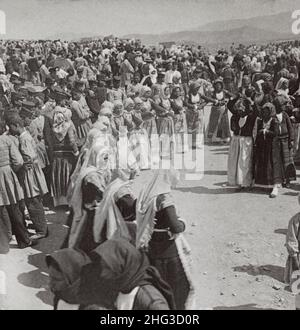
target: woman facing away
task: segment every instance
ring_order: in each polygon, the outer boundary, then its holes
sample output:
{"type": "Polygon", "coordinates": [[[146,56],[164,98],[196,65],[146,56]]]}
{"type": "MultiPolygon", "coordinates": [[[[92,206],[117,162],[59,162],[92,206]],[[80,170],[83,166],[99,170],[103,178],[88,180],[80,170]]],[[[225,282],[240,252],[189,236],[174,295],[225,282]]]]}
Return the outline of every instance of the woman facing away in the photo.
{"type": "Polygon", "coordinates": [[[83,146],[86,140],[87,135],[89,131],[92,127],[92,123],[91,118],[92,114],[88,106],[84,97],[81,92],[77,90],[73,90],[72,93],[71,112],[72,110],[72,120],[76,129],[77,134],[78,138],[78,146],[81,147],[83,146]]]}
{"type": "Polygon", "coordinates": [[[137,215],[136,220],[137,224],[136,247],[147,251],[151,264],[158,269],[162,277],[170,286],[174,294],[176,309],[181,310],[194,308],[194,287],[191,275],[191,260],[190,249],[181,234],[185,229],[185,223],[178,217],[174,202],[171,196],[171,174],[167,171],[156,171],[153,176],[144,187],[138,199],[136,211],[137,215]]]}

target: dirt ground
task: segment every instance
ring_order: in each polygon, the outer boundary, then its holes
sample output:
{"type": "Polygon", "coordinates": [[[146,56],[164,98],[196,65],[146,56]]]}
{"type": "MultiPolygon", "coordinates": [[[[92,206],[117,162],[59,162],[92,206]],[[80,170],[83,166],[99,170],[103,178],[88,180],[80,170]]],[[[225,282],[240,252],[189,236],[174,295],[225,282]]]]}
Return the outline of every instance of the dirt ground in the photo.
{"type": "MultiPolygon", "coordinates": [[[[296,183],[290,190],[282,189],[279,197],[274,200],[269,198],[266,192],[256,189],[248,193],[239,193],[233,188],[223,187],[227,180],[226,174],[228,146],[205,146],[205,170],[203,179],[199,181],[183,181],[173,192],[180,214],[187,222],[186,236],[193,250],[195,270],[194,274],[197,291],[197,301],[198,309],[278,309],[283,310],[294,309],[294,298],[283,282],[283,273],[287,255],[284,245],[287,225],[290,218],[300,210],[296,198],[300,188],[296,183]]],[[[47,270],[44,259],[46,254],[59,248],[68,230],[65,225],[67,216],[64,210],[59,210],[52,214],[46,214],[49,222],[50,236],[33,249],[19,250],[13,245],[8,256],[0,256],[0,269],[6,272],[6,295],[0,279],[0,306],[4,309],[52,309],[52,296],[47,287],[48,279],[47,270]]],[[[149,172],[143,172],[134,185],[139,188],[149,177],[149,172]]]]}

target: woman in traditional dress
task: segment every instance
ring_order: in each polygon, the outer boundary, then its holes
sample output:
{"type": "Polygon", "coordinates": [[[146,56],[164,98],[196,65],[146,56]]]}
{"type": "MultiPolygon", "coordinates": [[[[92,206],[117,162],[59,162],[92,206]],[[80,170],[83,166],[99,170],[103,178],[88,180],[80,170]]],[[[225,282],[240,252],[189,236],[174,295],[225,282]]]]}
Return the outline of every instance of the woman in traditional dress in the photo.
{"type": "Polygon", "coordinates": [[[124,109],[123,102],[120,100],[115,100],[114,103],[113,114],[111,123],[112,129],[112,133],[114,137],[118,140],[119,140],[120,136],[124,136],[127,135],[127,127],[125,126],[125,122],[123,114],[124,114],[124,109]]]}
{"type": "Polygon", "coordinates": [[[256,121],[258,112],[256,107],[251,98],[251,94],[246,94],[241,97],[239,96],[233,99],[228,102],[228,110],[232,113],[231,122],[231,128],[233,135],[230,145],[228,157],[228,184],[231,186],[239,186],[240,189],[251,188],[253,181],[253,131],[256,121]]]}
{"type": "Polygon", "coordinates": [[[299,115],[299,111],[298,109],[294,109],[293,101],[295,100],[293,96],[289,95],[289,80],[285,78],[281,77],[276,86],[276,90],[277,94],[283,96],[281,97],[286,98],[286,110],[285,110],[289,116],[294,130],[294,143],[293,150],[294,160],[295,162],[299,162],[300,158],[300,130],[299,115]]]}
{"type": "Polygon", "coordinates": [[[275,124],[275,136],[273,140],[273,158],[274,180],[274,184],[276,185],[273,190],[270,197],[272,198],[276,198],[278,194],[278,188],[282,185],[289,187],[290,181],[296,181],[296,170],[294,165],[293,156],[293,151],[294,131],[289,117],[286,111],[288,104],[287,100],[284,96],[280,95],[275,98],[274,103],[276,111],[275,124]]]}
{"type": "Polygon", "coordinates": [[[191,268],[190,249],[181,234],[185,229],[185,224],[183,220],[178,217],[174,202],[171,196],[171,180],[172,173],[168,171],[156,171],[153,176],[144,187],[137,201],[137,225],[136,248],[147,250],[151,264],[158,269],[162,277],[170,286],[174,294],[175,299],[176,309],[181,310],[194,308],[194,287],[191,277],[191,268]]]}
{"type": "Polygon", "coordinates": [[[150,145],[150,151],[149,155],[151,164],[149,165],[155,164],[159,162],[159,139],[157,130],[156,119],[156,114],[152,107],[152,103],[151,98],[152,92],[151,87],[143,86],[141,90],[140,97],[143,103],[141,107],[141,115],[143,122],[142,127],[147,133],[150,145]]]}
{"type": "Polygon", "coordinates": [[[77,144],[77,137],[75,127],[71,120],[72,114],[70,110],[61,106],[56,106],[53,119],[52,137],[53,145],[52,147],[53,151],[52,160],[53,158],[52,173],[52,193],[54,200],[54,206],[68,205],[67,196],[68,187],[70,182],[70,177],[76,165],[76,157],[79,156],[79,152],[77,144]]]}
{"type": "Polygon", "coordinates": [[[109,149],[103,142],[101,138],[97,138],[86,156],[84,163],[77,178],[70,202],[70,206],[72,211],[73,217],[68,246],[72,248],[78,248],[86,252],[89,252],[97,246],[93,238],[93,231],[95,212],[102,199],[105,190],[111,179],[111,171],[109,159],[110,155],[109,149]]]}
{"type": "Polygon", "coordinates": [[[267,103],[262,106],[261,112],[261,118],[257,118],[257,128],[254,151],[254,178],[256,186],[261,186],[272,189],[274,185],[273,160],[273,140],[276,134],[275,129],[275,114],[276,114],[274,105],[271,103],[267,103]]]}
{"type": "Polygon", "coordinates": [[[129,169],[134,171],[139,172],[139,170],[136,158],[132,151],[132,147],[128,138],[128,127],[131,131],[134,125],[133,121],[126,120],[132,115],[126,115],[122,101],[118,100],[114,102],[114,106],[113,115],[111,123],[112,133],[117,142],[116,163],[116,168],[125,169],[125,170],[129,169]]]}
{"type": "MultiPolygon", "coordinates": [[[[149,169],[149,161],[148,157],[150,149],[147,133],[142,127],[143,123],[142,117],[140,111],[136,116],[135,107],[135,102],[131,99],[126,99],[124,103],[124,107],[125,109],[124,113],[125,125],[127,126],[128,134],[128,139],[129,147],[138,165],[139,169],[149,169]]],[[[142,105],[142,100],[140,99],[140,108],[142,105]]]]}
{"type": "Polygon", "coordinates": [[[217,79],[214,83],[214,92],[213,97],[217,103],[213,107],[212,105],[210,116],[209,118],[208,133],[207,135],[209,140],[213,143],[218,142],[228,143],[231,136],[230,131],[229,125],[228,112],[226,104],[226,93],[224,90],[223,80],[217,79]]]}
{"type": "Polygon", "coordinates": [[[139,164],[141,170],[149,169],[150,165],[150,144],[148,135],[146,130],[143,126],[142,112],[143,102],[141,98],[138,97],[134,99],[134,104],[135,102],[133,113],[136,118],[139,119],[141,124],[136,126],[134,130],[135,135],[138,139],[139,143],[139,147],[137,151],[136,158],[139,164]]]}
{"type": "MultiPolygon", "coordinates": [[[[115,168],[116,160],[116,152],[117,154],[116,145],[116,141],[113,137],[111,133],[110,120],[108,116],[99,114],[98,120],[93,124],[93,128],[89,132],[85,143],[81,149],[77,161],[76,166],[71,177],[68,192],[68,201],[72,196],[74,189],[75,183],[79,175],[83,165],[84,164],[89,153],[93,145],[96,141],[101,140],[103,145],[104,146],[110,149],[110,155],[109,159],[110,163],[110,168],[115,168]]],[[[101,113],[105,114],[106,110],[102,108],[101,113]]],[[[106,113],[111,113],[110,110],[106,113]]]]}
{"type": "Polygon", "coordinates": [[[151,141],[152,134],[153,135],[157,135],[157,129],[155,117],[155,112],[152,108],[151,101],[150,102],[151,94],[152,92],[150,87],[144,86],[143,86],[141,90],[141,92],[140,97],[143,102],[142,109],[141,113],[142,113],[143,124],[143,128],[145,128],[148,134],[149,140],[151,141]]]}
{"type": "Polygon", "coordinates": [[[187,121],[188,133],[191,134],[192,142],[191,148],[199,149],[203,148],[204,142],[204,134],[205,130],[204,117],[204,108],[207,103],[210,102],[216,103],[216,101],[212,99],[207,97],[202,93],[200,91],[201,85],[197,81],[193,81],[190,85],[189,91],[184,104],[186,105],[187,111],[186,115],[187,121]]]}
{"type": "Polygon", "coordinates": [[[84,144],[86,140],[87,135],[92,126],[91,116],[91,112],[81,92],[77,90],[73,90],[72,95],[73,101],[71,102],[72,120],[76,129],[77,134],[78,138],[78,145],[80,149],[84,144]]]}
{"type": "Polygon", "coordinates": [[[181,153],[183,153],[188,151],[188,143],[187,126],[186,115],[184,105],[184,98],[183,96],[181,87],[177,86],[179,87],[173,87],[172,91],[171,100],[171,105],[172,109],[174,112],[174,123],[176,142],[176,152],[181,153]]]}
{"type": "Polygon", "coordinates": [[[156,121],[157,125],[157,129],[160,141],[160,155],[162,158],[173,159],[174,155],[176,141],[175,140],[175,132],[174,123],[173,119],[174,113],[171,106],[170,96],[170,86],[163,84],[161,90],[160,99],[160,103],[152,102],[152,106],[156,113],[157,120],[156,121]]]}

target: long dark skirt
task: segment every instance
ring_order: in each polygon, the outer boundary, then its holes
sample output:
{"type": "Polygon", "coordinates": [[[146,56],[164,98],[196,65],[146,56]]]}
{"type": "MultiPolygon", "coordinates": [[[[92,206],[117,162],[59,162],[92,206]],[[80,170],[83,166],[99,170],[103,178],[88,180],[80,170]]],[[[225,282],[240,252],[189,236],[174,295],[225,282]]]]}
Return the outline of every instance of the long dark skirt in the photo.
{"type": "Polygon", "coordinates": [[[255,183],[259,185],[270,186],[274,185],[273,170],[272,149],[272,145],[273,137],[266,137],[265,140],[263,135],[257,137],[256,143],[256,147],[254,151],[254,173],[255,183]]]}
{"type": "Polygon", "coordinates": [[[83,229],[81,238],[76,247],[77,248],[87,253],[91,252],[93,250],[98,247],[99,243],[96,243],[94,239],[93,231],[94,221],[95,211],[87,211],[87,220],[85,221],[85,225],[83,229]]]}
{"type": "Polygon", "coordinates": [[[152,265],[157,268],[163,280],[167,282],[171,288],[174,295],[176,307],[177,310],[185,310],[185,303],[187,299],[189,292],[190,288],[181,262],[179,257],[174,257],[172,258],[160,259],[154,258],[156,259],[149,259],[152,265]]]}
{"type": "Polygon", "coordinates": [[[211,108],[211,112],[210,114],[207,135],[209,139],[219,138],[222,139],[227,139],[231,137],[230,130],[228,115],[228,110],[221,106],[214,106],[211,108]]]}
{"type": "Polygon", "coordinates": [[[273,162],[274,184],[281,184],[286,182],[295,181],[296,179],[296,171],[293,159],[293,154],[292,156],[293,151],[289,147],[289,142],[288,138],[280,138],[277,137],[273,139],[273,162]]]}
{"type": "Polygon", "coordinates": [[[54,201],[54,206],[68,205],[67,196],[70,179],[72,173],[75,167],[75,158],[72,153],[56,152],[54,155],[54,161],[52,167],[52,193],[54,201]]]}

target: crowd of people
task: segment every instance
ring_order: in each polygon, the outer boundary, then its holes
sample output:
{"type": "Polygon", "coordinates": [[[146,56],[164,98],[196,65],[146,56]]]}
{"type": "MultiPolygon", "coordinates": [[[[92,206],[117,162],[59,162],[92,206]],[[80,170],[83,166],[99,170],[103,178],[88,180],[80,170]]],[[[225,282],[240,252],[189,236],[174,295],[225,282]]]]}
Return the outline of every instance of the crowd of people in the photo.
{"type": "MultiPolygon", "coordinates": [[[[70,211],[68,222],[70,230],[60,250],[47,257],[51,289],[55,294],[55,308],[64,302],[85,309],[184,309],[193,307],[195,290],[191,273],[190,249],[182,234],[185,229],[185,221],[181,219],[172,198],[171,189],[178,179],[178,172],[173,169],[152,171],[139,196],[134,195],[130,182],[143,171],[150,169],[163,159],[173,160],[176,153],[182,155],[203,148],[204,144],[230,144],[228,158],[228,185],[238,187],[240,191],[250,189],[255,185],[271,188],[270,198],[277,197],[281,186],[289,186],[296,178],[295,162],[300,161],[300,45],[298,41],[268,44],[263,46],[233,46],[228,50],[219,50],[215,55],[200,46],[145,47],[137,40],[108,39],[74,42],[48,41],[7,41],[2,43],[0,50],[0,181],[0,253],[8,253],[10,240],[15,235],[19,248],[31,247],[48,235],[45,207],[68,207],[70,211]],[[36,234],[30,235],[26,222],[30,218],[36,234]],[[211,105],[207,128],[203,118],[211,105]]],[[[291,225],[288,237],[300,242],[298,217],[297,224],[291,225]]],[[[299,247],[292,249],[292,269],[299,269],[299,247]]]]}

